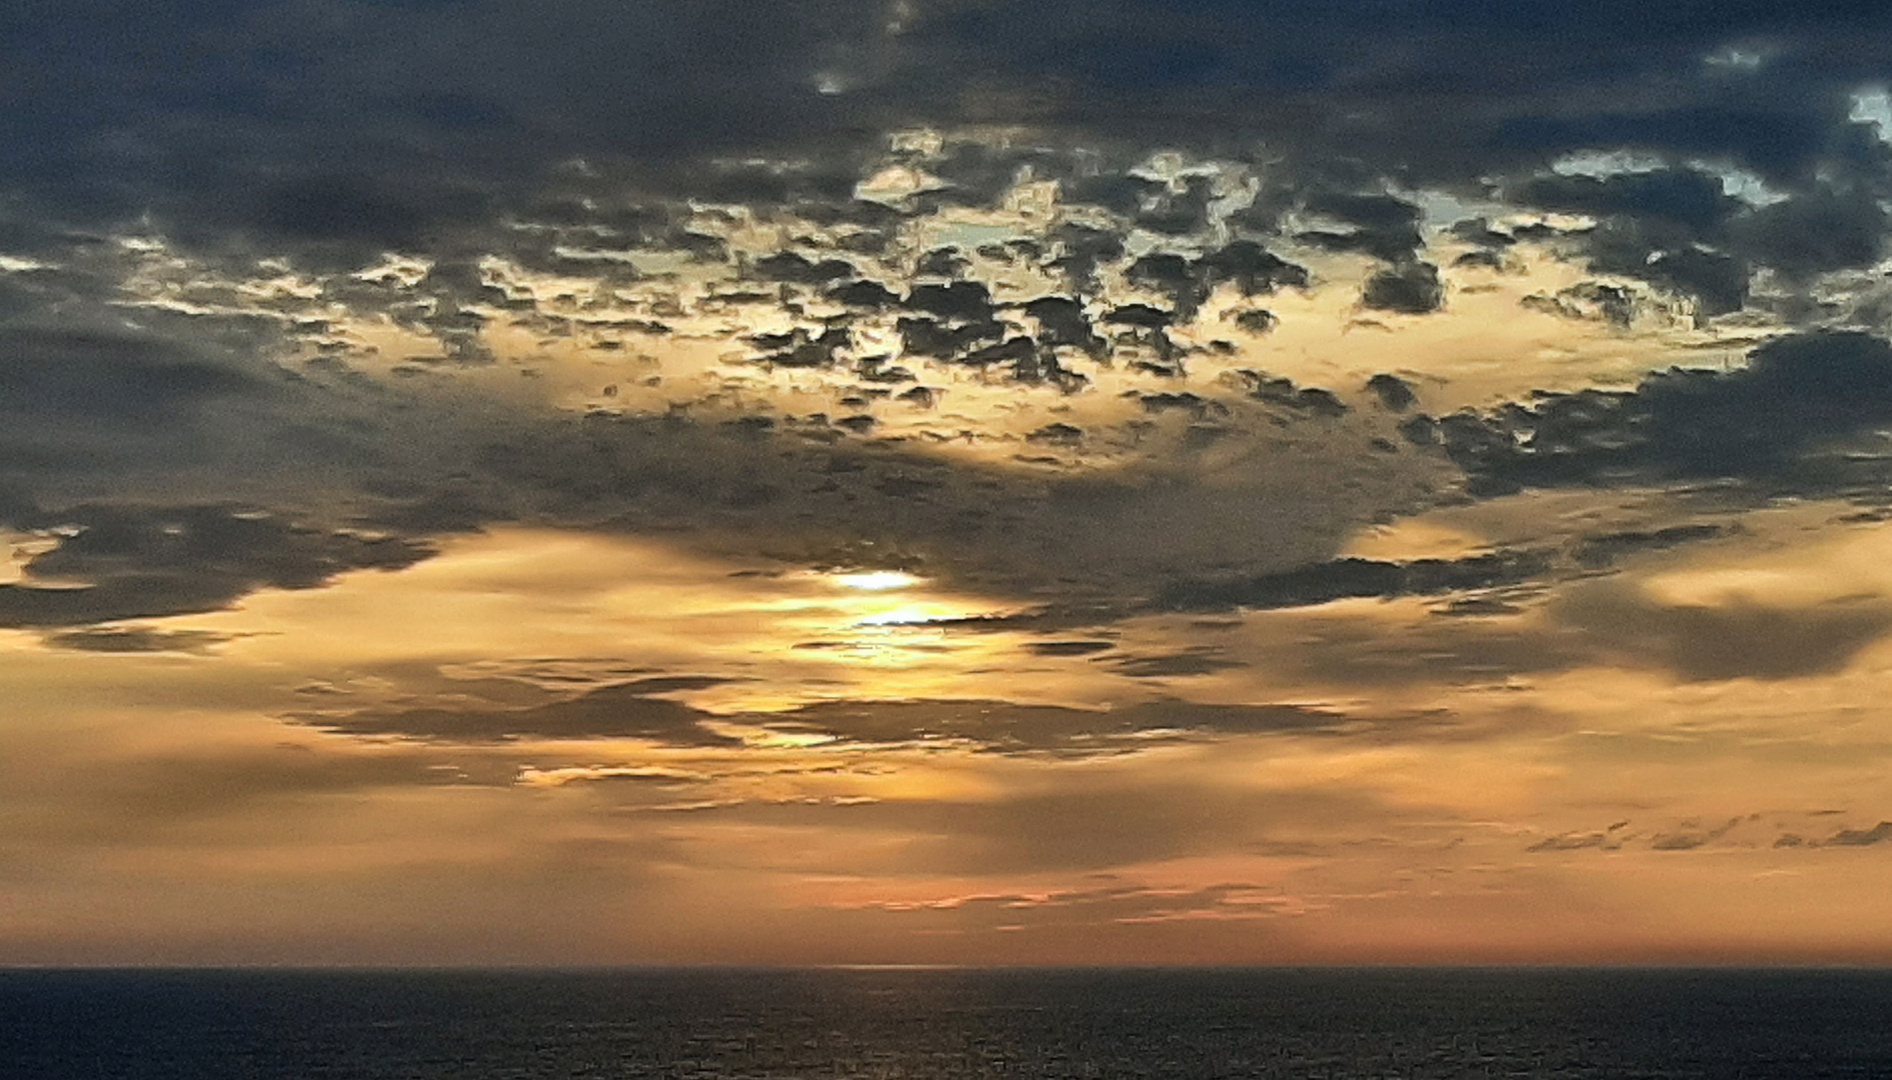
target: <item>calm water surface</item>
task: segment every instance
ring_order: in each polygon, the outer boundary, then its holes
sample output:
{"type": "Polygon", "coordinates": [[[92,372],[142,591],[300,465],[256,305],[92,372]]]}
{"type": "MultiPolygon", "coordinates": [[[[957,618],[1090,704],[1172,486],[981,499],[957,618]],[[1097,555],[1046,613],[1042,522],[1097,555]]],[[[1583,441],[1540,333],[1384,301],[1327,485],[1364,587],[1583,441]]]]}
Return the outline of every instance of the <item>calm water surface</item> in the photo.
{"type": "Polygon", "coordinates": [[[1892,972],[1371,970],[897,970],[521,972],[0,971],[0,1075],[12,1080],[107,1078],[394,1080],[596,1077],[719,1080],[963,1080],[967,1078],[1402,1078],[1892,1078],[1892,972]]]}

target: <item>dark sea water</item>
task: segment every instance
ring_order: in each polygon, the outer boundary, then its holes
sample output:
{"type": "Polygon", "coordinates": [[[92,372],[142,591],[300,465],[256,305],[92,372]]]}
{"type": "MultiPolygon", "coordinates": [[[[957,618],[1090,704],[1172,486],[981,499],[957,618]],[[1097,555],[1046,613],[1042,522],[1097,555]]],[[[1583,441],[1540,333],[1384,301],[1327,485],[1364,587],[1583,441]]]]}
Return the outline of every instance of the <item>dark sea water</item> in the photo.
{"type": "Polygon", "coordinates": [[[1840,971],[1326,970],[647,970],[584,972],[0,971],[0,1078],[54,1078],[350,1078],[700,1078],[704,1080],[958,1080],[962,1078],[1485,1078],[1892,1078],[1892,973],[1840,971]]]}

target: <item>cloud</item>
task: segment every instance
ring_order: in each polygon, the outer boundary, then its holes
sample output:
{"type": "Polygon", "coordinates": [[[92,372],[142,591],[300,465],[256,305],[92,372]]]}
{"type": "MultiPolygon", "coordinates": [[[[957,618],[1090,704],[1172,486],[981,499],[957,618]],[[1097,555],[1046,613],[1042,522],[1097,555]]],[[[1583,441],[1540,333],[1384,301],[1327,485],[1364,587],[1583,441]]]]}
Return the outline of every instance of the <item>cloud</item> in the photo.
{"type": "Polygon", "coordinates": [[[1654,600],[1626,585],[1596,581],[1569,592],[1550,609],[1560,623],[1582,630],[1594,644],[1623,662],[1662,665],[1687,680],[1704,681],[1737,679],[1782,680],[1834,673],[1845,668],[1862,650],[1892,631],[1892,606],[1877,598],[1835,602],[1809,607],[1780,607],[1737,599],[1717,605],[1669,604],[1654,600]]]}
{"type": "Polygon", "coordinates": [[[1531,551],[1502,551],[1451,559],[1423,559],[1401,562],[1345,557],[1259,577],[1226,581],[1184,581],[1171,584],[1153,603],[1158,610],[1213,611],[1242,607],[1261,610],[1310,606],[1347,598],[1425,596],[1519,584],[1545,574],[1554,564],[1548,554],[1531,551]]]}
{"type": "Polygon", "coordinates": [[[1117,644],[1113,641],[1103,640],[1059,640],[1028,642],[1025,648],[1034,655],[1052,657],[1083,656],[1110,650],[1117,644]]]}
{"type": "Polygon", "coordinates": [[[1366,308],[1406,314],[1426,314],[1437,310],[1444,304],[1444,289],[1435,266],[1424,262],[1412,262],[1393,269],[1378,272],[1368,279],[1363,290],[1361,302],[1366,308]]]}
{"type": "Polygon", "coordinates": [[[1445,452],[1467,472],[1473,494],[1496,495],[1531,487],[1620,484],[1682,478],[1721,477],[1821,485],[1857,480],[1842,463],[1827,464],[1816,456],[1824,445],[1840,443],[1892,418],[1892,344],[1860,332],[1817,332],[1785,336],[1753,349],[1747,367],[1728,372],[1677,368],[1648,377],[1634,391],[1585,390],[1544,395],[1531,405],[1512,405],[1491,413],[1459,412],[1438,421],[1445,452]]]}
{"type": "Polygon", "coordinates": [[[659,678],[608,685],[542,704],[511,708],[485,708],[475,705],[439,705],[400,709],[378,708],[345,713],[302,713],[293,718],[326,731],[359,736],[394,736],[434,742],[471,744],[523,740],[638,739],[679,746],[735,747],[740,741],[702,726],[711,714],[656,695],[703,687],[701,679],[659,678]]]}
{"type": "Polygon", "coordinates": [[[1209,705],[1176,700],[1159,700],[1106,710],[1016,704],[1001,701],[943,700],[939,701],[859,701],[818,703],[786,712],[749,718],[789,729],[802,728],[853,741],[900,742],[918,739],[965,739],[1002,751],[1107,749],[1112,740],[1133,739],[1155,732],[1187,732],[1210,736],[1330,730],[1348,722],[1341,715],[1316,708],[1293,705],[1209,705]]]}
{"type": "Polygon", "coordinates": [[[231,638],[227,635],[206,631],[162,630],[146,627],[120,627],[106,626],[86,628],[49,634],[42,640],[53,647],[88,652],[111,653],[150,653],[169,652],[200,653],[231,638]]]}
{"type": "MultiPolygon", "coordinates": [[[[883,744],[955,742],[998,753],[1109,753],[1138,746],[1154,735],[1205,737],[1285,733],[1334,733],[1374,725],[1318,707],[1284,704],[1221,705],[1162,698],[1105,710],[978,699],[821,701],[781,711],[712,713],[663,696],[708,688],[730,680],[703,676],[654,676],[595,687],[522,704],[490,702],[488,693],[470,682],[426,680],[438,699],[435,704],[297,713],[291,719],[326,731],[366,737],[391,736],[455,745],[527,740],[640,739],[673,746],[738,749],[742,740],[720,732],[746,728],[799,736],[814,735],[836,743],[883,744]]],[[[1402,721],[1390,717],[1384,724],[1396,729],[1402,721]]]]}
{"type": "MultiPolygon", "coordinates": [[[[362,569],[398,570],[426,558],[432,550],[411,541],[300,527],[265,514],[224,506],[137,508],[86,506],[61,514],[47,524],[60,537],[55,545],[25,562],[23,581],[0,585],[0,627],[58,627],[218,610],[258,588],[307,589],[322,586],[340,573],[362,569]]],[[[68,639],[98,643],[108,639],[95,635],[68,639]]]]}
{"type": "Polygon", "coordinates": [[[1211,674],[1217,671],[1246,666],[1243,662],[1229,659],[1223,655],[1222,650],[1212,647],[1193,647],[1176,652],[1153,655],[1126,656],[1114,662],[1113,667],[1120,673],[1133,678],[1172,678],[1211,674]]]}
{"type": "Polygon", "coordinates": [[[1869,846],[1892,840],[1892,822],[1882,821],[1868,829],[1854,829],[1840,830],[1823,842],[1828,845],[1845,846],[1869,846]]]}
{"type": "Polygon", "coordinates": [[[1661,169],[1644,172],[1619,173],[1605,176],[1555,175],[1533,177],[1518,185],[1510,196],[1524,204],[1559,211],[1604,217],[1622,215],[1649,222],[1667,221],[1698,235],[1718,227],[1743,208],[1742,202],[1726,194],[1719,178],[1691,169],[1661,169]]]}
{"type": "Polygon", "coordinates": [[[1526,847],[1527,852],[1567,851],[1589,849],[1620,850],[1622,838],[1612,831],[1601,831],[1563,833],[1547,837],[1526,847]]]}
{"type": "Polygon", "coordinates": [[[264,386],[236,369],[192,355],[182,344],[150,335],[89,329],[60,329],[24,326],[0,327],[0,404],[15,425],[54,416],[69,422],[100,420],[141,426],[181,420],[185,409],[221,398],[259,393],[264,386]]]}

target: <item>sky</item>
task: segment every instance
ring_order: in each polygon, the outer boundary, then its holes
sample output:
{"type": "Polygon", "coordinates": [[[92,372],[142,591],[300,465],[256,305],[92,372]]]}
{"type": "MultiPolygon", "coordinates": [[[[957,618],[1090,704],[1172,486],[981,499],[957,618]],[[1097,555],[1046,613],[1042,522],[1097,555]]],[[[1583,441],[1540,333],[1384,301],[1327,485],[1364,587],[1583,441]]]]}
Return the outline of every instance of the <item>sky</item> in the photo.
{"type": "Polygon", "coordinates": [[[1857,3],[1131,0],[343,0],[27,3],[0,12],[0,964],[1888,964],[1892,954],[1892,125],[1892,7],[1857,3]]]}

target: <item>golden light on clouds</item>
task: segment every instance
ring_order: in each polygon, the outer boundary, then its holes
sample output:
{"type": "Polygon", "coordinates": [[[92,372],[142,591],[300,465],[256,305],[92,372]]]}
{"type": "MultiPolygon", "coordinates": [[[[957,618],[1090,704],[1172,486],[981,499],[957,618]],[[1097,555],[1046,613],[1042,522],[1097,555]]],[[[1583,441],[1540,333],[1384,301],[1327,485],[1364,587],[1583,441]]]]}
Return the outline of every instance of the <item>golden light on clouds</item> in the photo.
{"type": "MultiPolygon", "coordinates": [[[[1161,65],[1103,79],[1052,14],[1025,36],[1055,79],[989,42],[940,46],[959,23],[921,4],[844,49],[758,15],[792,44],[654,95],[589,66],[596,94],[491,100],[453,80],[519,65],[454,56],[359,146],[335,117],[156,123],[48,138],[112,176],[54,192],[0,187],[0,963],[1141,963],[1887,961],[1878,911],[1891,844],[1892,380],[1882,147],[1860,83],[1775,86],[1794,139],[1701,122],[1731,80],[1777,77],[1692,42],[1685,72],[1604,87],[1587,67],[1470,110],[1363,82],[1289,95],[1233,58],[1185,91],[1161,65]],[[157,152],[169,132],[225,130],[236,191],[157,152]],[[1677,98],[1672,115],[1584,111],[1654,85],[1677,98]]],[[[408,70],[381,57],[336,69],[363,86],[408,70]]],[[[1414,65],[1457,38],[1417,36],[1393,51],[1414,65]]],[[[1381,47],[1349,27],[1344,64],[1346,72],[1381,47]]]]}

